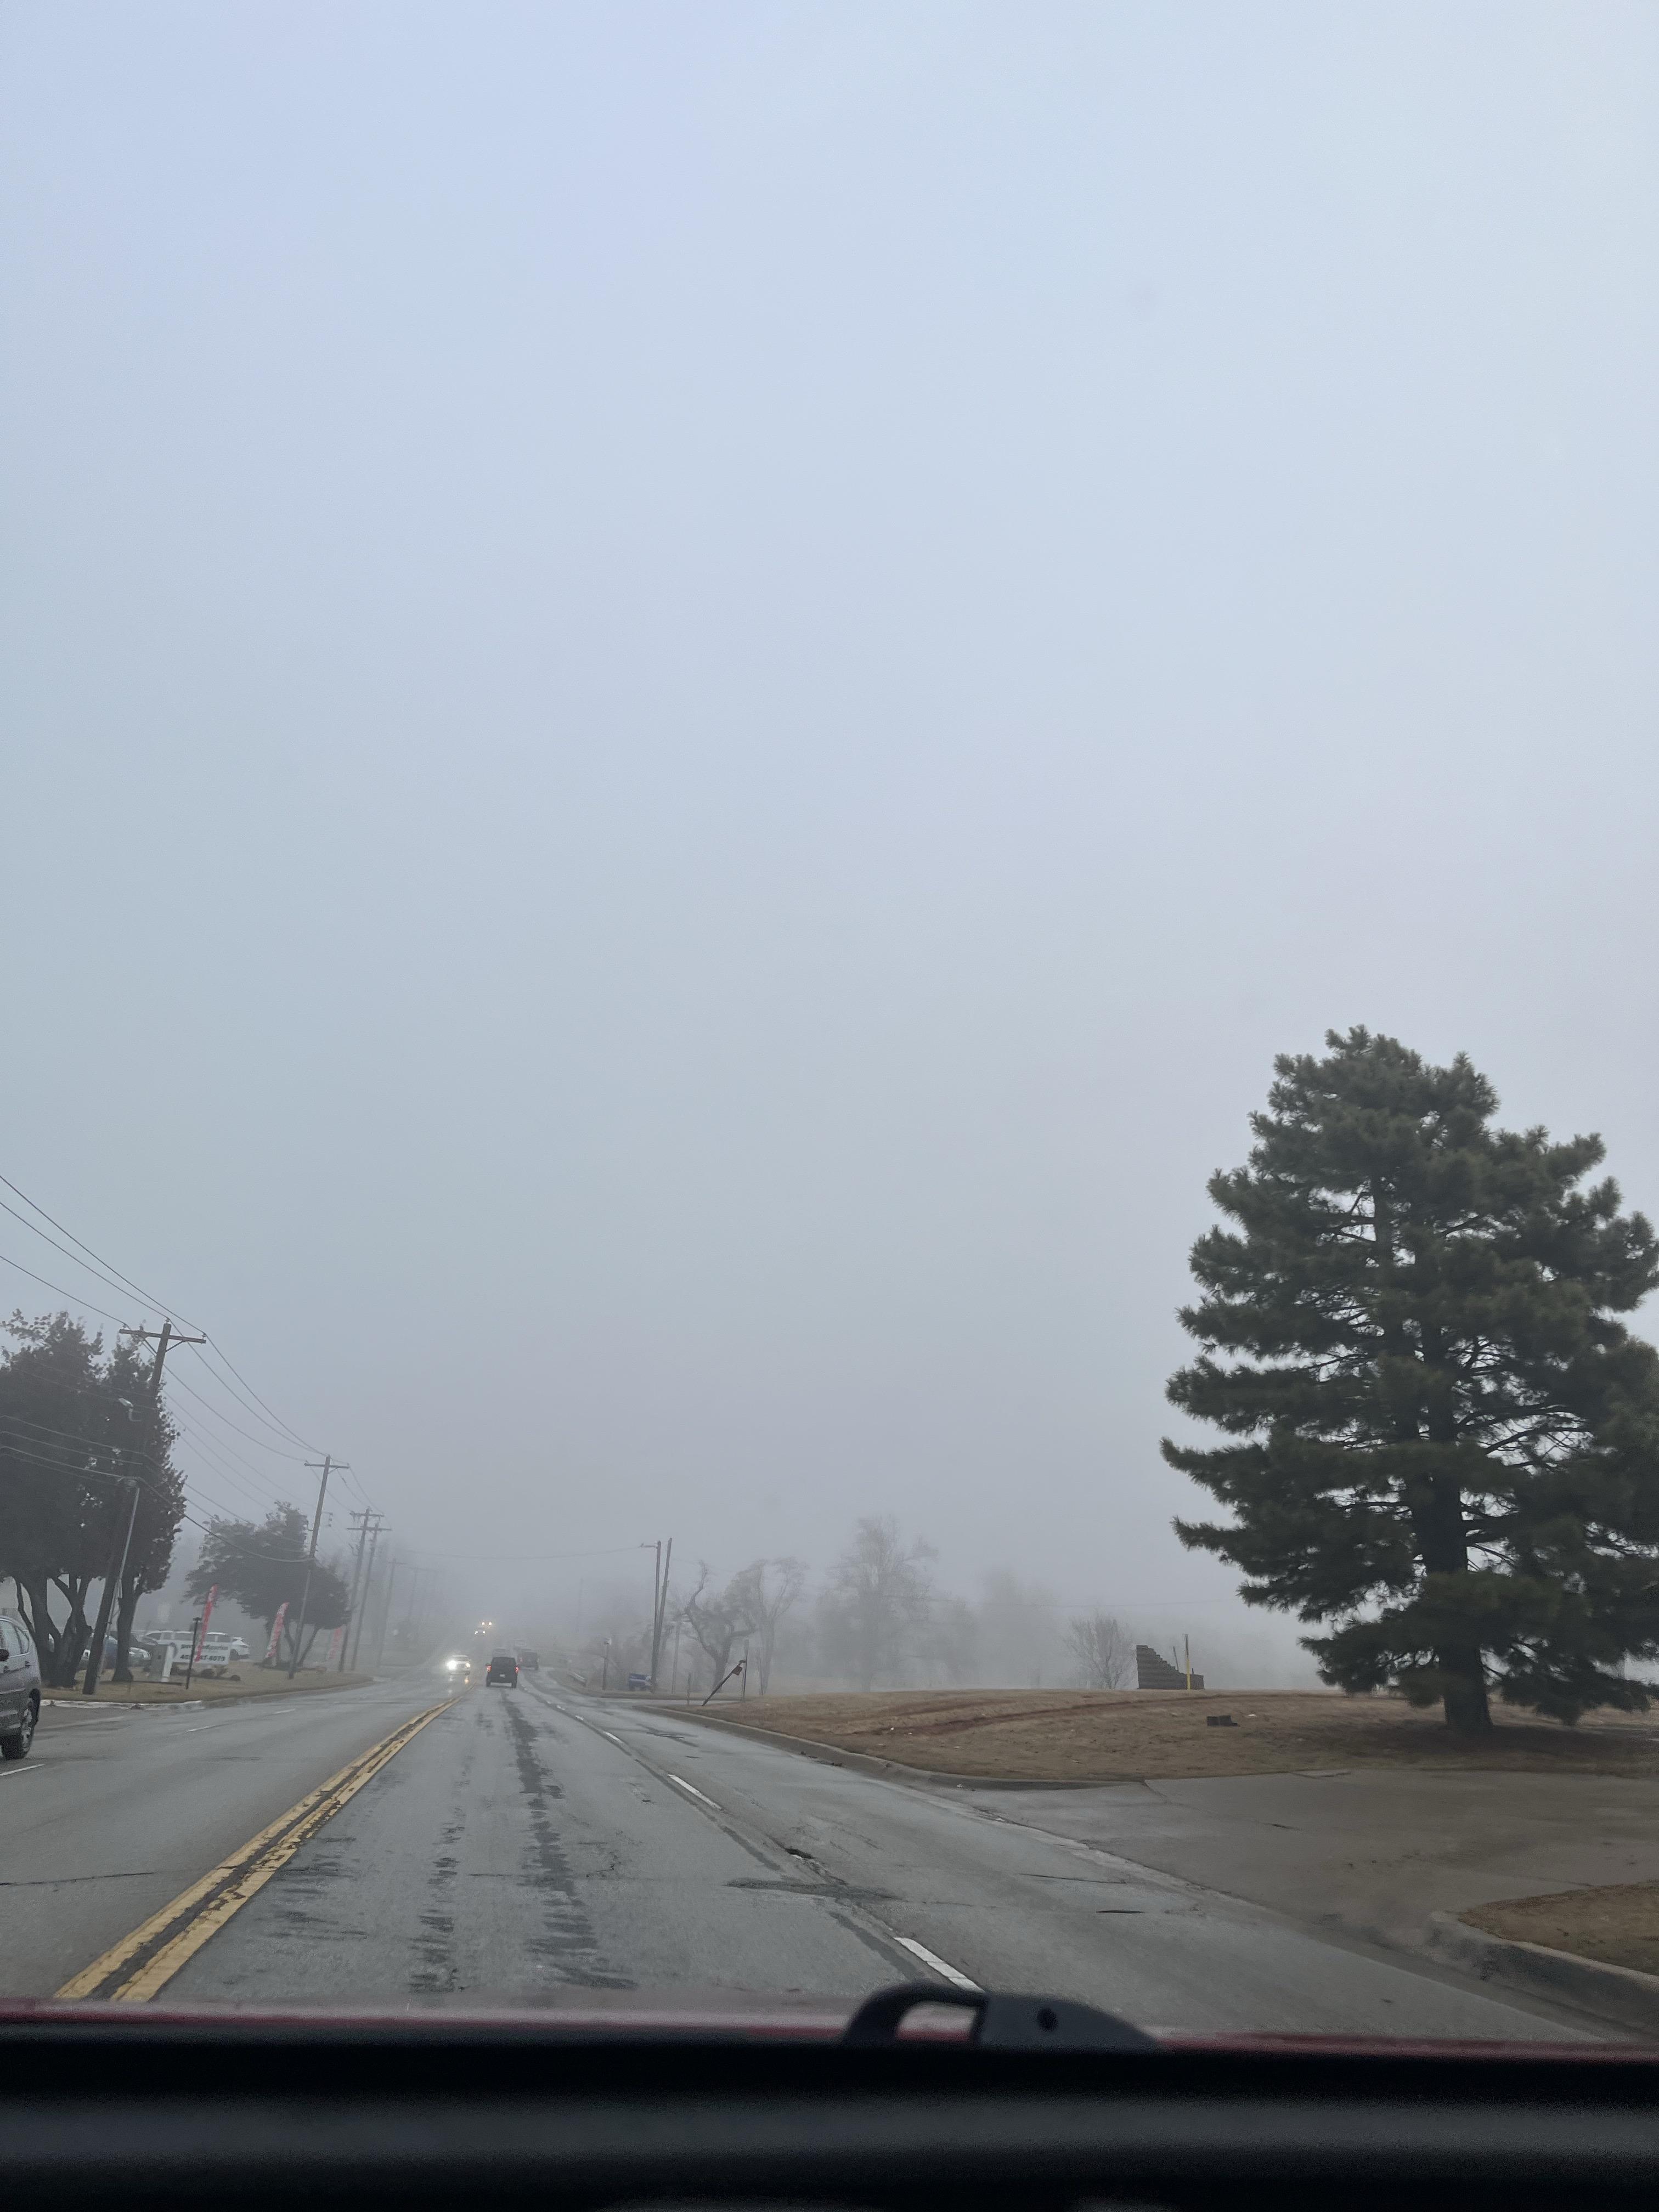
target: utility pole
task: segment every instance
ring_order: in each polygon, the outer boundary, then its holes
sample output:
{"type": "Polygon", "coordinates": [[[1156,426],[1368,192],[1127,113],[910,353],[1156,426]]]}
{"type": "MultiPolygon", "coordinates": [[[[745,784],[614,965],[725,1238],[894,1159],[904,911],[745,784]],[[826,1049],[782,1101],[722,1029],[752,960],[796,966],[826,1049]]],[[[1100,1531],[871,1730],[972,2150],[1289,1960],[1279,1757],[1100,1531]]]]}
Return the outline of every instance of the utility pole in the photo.
{"type": "Polygon", "coordinates": [[[660,1602],[662,1546],[661,1540],[647,1540],[641,1545],[640,1548],[654,1548],[653,1628],[651,1637],[650,1674],[651,1687],[655,1691],[660,1602]]]}
{"type": "Polygon", "coordinates": [[[653,1693],[657,1690],[661,1644],[665,1625],[669,1571],[672,1568],[672,1537],[667,1540],[667,1557],[665,1562],[662,1540],[655,1540],[656,1568],[653,1583],[653,1619],[651,1649],[650,1680],[653,1693]]]}
{"type": "MultiPolygon", "coordinates": [[[[322,1462],[318,1499],[312,1526],[298,1619],[295,1628],[293,1654],[288,1670],[288,1678],[292,1681],[297,1670],[327,1486],[331,1474],[336,1467],[349,1471],[349,1463],[332,1462],[331,1455],[326,1455],[322,1462]]],[[[316,1468],[320,1463],[307,1462],[307,1468],[316,1468]]]]}
{"type": "Polygon", "coordinates": [[[377,1513],[374,1517],[374,1526],[371,1531],[367,1571],[364,1579],[362,1610],[356,1613],[351,1630],[346,1640],[350,1645],[354,1671],[361,1651],[363,1619],[367,1613],[369,1593],[372,1589],[375,1553],[383,1516],[377,1513]]]}
{"type": "MultiPolygon", "coordinates": [[[[349,1515],[349,1525],[356,1530],[357,1540],[355,1555],[348,1617],[349,1623],[356,1623],[364,1549],[372,1514],[368,1508],[349,1515]]],[[[350,1640],[349,1632],[343,1638],[337,1671],[345,1672],[347,1658],[347,1645],[350,1640]]]]}
{"type": "Polygon", "coordinates": [[[398,1572],[411,1563],[394,1558],[390,1561],[384,1601],[378,1624],[374,1653],[371,1663],[373,1670],[378,1673],[382,1662],[386,1638],[394,1604],[396,1578],[398,1572]]]}
{"type": "MultiPolygon", "coordinates": [[[[94,1696],[102,1662],[104,1645],[117,1589],[125,1575],[143,1477],[141,1468],[149,1462],[152,1451],[165,1357],[172,1342],[203,1343],[206,1338],[174,1336],[171,1320],[165,1318],[159,1334],[142,1328],[123,1329],[118,1333],[144,1342],[155,1334],[157,1347],[150,1375],[143,1419],[142,1444],[127,1455],[138,1460],[138,1467],[126,1477],[130,1488],[129,1507],[118,1544],[113,1547],[106,1576],[82,1686],[82,1695],[94,1696]]],[[[121,1656],[118,1652],[117,1669],[121,1668],[121,1656]]]]}

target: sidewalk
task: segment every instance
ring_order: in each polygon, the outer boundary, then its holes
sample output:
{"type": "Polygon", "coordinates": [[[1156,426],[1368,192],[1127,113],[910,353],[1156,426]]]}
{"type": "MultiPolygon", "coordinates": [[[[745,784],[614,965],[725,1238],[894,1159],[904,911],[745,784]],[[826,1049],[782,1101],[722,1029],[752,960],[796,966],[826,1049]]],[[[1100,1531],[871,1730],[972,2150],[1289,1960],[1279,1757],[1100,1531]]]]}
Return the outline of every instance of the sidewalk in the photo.
{"type": "Polygon", "coordinates": [[[962,1790],[984,1814],[1090,1842],[1127,1859],[1261,1905],[1310,1926],[1325,1925],[1396,1947],[1423,1948],[1431,1912],[1460,1913],[1493,1901],[1591,1886],[1659,1880],[1659,1778],[1398,1770],[1164,1781],[1065,1790],[962,1790]]]}

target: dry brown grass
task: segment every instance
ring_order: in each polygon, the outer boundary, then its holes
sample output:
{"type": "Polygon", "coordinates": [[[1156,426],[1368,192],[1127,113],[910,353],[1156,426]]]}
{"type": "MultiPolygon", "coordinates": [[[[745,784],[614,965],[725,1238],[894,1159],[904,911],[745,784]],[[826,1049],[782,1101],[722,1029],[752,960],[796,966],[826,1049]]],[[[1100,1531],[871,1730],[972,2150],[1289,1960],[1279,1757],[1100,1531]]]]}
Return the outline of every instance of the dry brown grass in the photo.
{"type": "Polygon", "coordinates": [[[1540,1945],[1651,1974],[1659,1974],[1659,1882],[1599,1887],[1507,1901],[1463,1913],[1465,1921],[1501,1938],[1540,1945]]]}
{"type": "Polygon", "coordinates": [[[718,1708],[722,1717],[930,1771],[984,1778],[1070,1781],[1221,1776],[1403,1764],[1501,1771],[1659,1773],[1659,1715],[1589,1718],[1574,1730],[1498,1712],[1493,1737],[1469,1744],[1450,1735],[1437,1711],[1419,1712],[1396,1698],[1282,1692],[1031,1691],[887,1692],[755,1698],[718,1708]],[[1208,1727],[1206,1715],[1231,1712],[1235,1727],[1208,1727]]]}

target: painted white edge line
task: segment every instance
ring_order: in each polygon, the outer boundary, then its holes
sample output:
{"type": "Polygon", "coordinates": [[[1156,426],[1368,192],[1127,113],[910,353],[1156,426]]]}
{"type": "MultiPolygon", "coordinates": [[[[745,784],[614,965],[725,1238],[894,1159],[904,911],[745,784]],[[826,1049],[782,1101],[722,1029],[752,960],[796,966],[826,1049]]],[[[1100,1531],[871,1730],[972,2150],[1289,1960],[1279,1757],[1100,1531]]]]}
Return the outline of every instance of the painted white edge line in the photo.
{"type": "Polygon", "coordinates": [[[621,1738],[611,1732],[601,1729],[599,1733],[610,1741],[620,1747],[623,1747],[621,1738]]]}
{"type": "Polygon", "coordinates": [[[671,1772],[667,1778],[711,1809],[719,1810],[718,1807],[703,1793],[682,1778],[671,1772]]]}
{"type": "Polygon", "coordinates": [[[899,1934],[894,1940],[947,1981],[958,1987],[971,1991],[979,1991],[981,1986],[916,1940],[899,1934]]]}

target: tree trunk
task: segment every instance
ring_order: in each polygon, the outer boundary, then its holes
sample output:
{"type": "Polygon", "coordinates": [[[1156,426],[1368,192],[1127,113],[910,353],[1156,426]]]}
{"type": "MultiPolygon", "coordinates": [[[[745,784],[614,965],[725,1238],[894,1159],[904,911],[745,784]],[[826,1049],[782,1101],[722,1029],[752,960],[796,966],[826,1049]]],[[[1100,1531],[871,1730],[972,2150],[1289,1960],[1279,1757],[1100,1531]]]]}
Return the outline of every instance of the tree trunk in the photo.
{"type": "MultiPolygon", "coordinates": [[[[87,1619],[84,1601],[91,1578],[80,1577],[73,1588],[59,1577],[52,1577],[66,1601],[67,1618],[56,1636],[50,1681],[54,1687],[72,1687],[86,1656],[90,1639],[90,1626],[87,1619]]],[[[48,1585],[42,1584],[43,1601],[48,1592],[48,1585]]]]}
{"type": "Polygon", "coordinates": [[[1473,1644],[1441,1647],[1437,1652],[1437,1663],[1449,1678],[1443,1698],[1443,1710],[1447,1725],[1462,1735],[1491,1734],[1493,1725],[1480,1648],[1473,1644]]]}
{"type": "MultiPolygon", "coordinates": [[[[1445,1722],[1454,1731],[1468,1735],[1492,1733],[1492,1728],[1481,1648],[1478,1641],[1464,1638],[1436,1646],[1436,1662],[1449,1680],[1443,1700],[1445,1722]]],[[[1461,1483],[1452,1475],[1443,1474],[1430,1477],[1427,1513],[1419,1521],[1419,1532],[1424,1565],[1431,1574],[1467,1575],[1468,1569],[1468,1539],[1461,1483]]],[[[1431,1443],[1454,1448],[1457,1438],[1455,1397],[1440,1329],[1424,1325],[1426,1431],[1431,1443]]]]}
{"type": "Polygon", "coordinates": [[[116,1614],[117,1658],[112,1678],[115,1682],[130,1684],[133,1679],[128,1656],[131,1644],[133,1619],[140,1594],[136,1586],[136,1576],[129,1575],[124,1581],[116,1614]]]}
{"type": "Polygon", "coordinates": [[[51,1617],[47,1579],[45,1576],[26,1576],[17,1578],[16,1585],[21,1595],[27,1597],[24,1613],[40,1654],[43,1684],[49,1687],[60,1686],[59,1659],[61,1636],[51,1617]]]}

